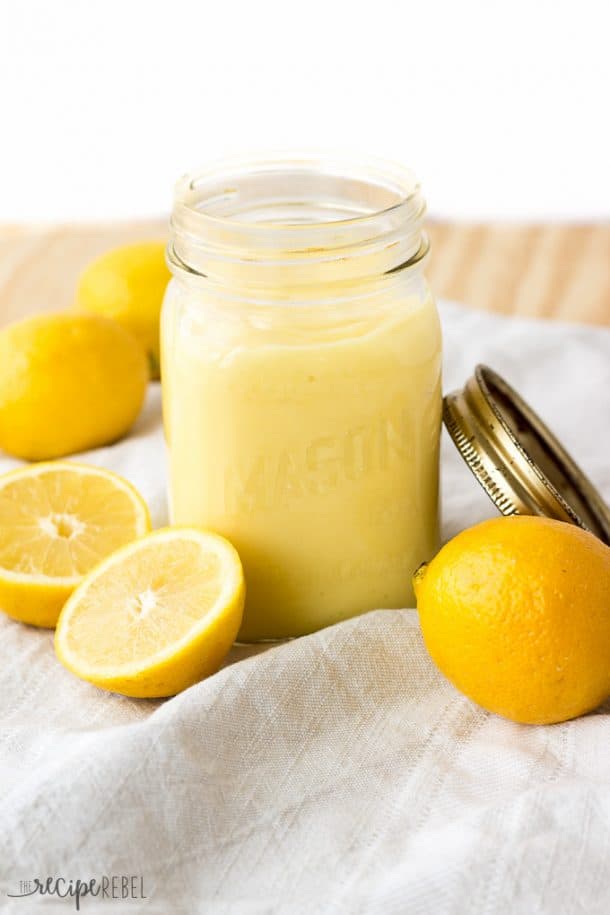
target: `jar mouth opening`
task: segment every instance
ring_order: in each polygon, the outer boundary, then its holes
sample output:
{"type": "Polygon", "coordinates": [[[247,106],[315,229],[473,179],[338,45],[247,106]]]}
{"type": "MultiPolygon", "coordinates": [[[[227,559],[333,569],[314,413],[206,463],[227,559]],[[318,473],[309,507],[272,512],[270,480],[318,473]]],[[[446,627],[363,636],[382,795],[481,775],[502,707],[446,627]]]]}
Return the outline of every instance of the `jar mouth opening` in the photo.
{"type": "Polygon", "coordinates": [[[281,229],[304,233],[312,230],[357,225],[376,217],[381,217],[417,201],[420,195],[420,185],[413,173],[401,165],[374,158],[333,157],[322,154],[307,153],[290,155],[277,154],[255,159],[230,158],[183,176],[175,186],[175,204],[191,210],[203,220],[225,228],[239,227],[277,233],[281,229]]]}
{"type": "Polygon", "coordinates": [[[352,158],[311,154],[279,154],[256,159],[230,159],[183,177],[177,184],[171,222],[170,248],[176,261],[193,273],[228,282],[240,272],[240,282],[254,284],[325,282],[331,279],[354,279],[385,274],[410,261],[420,251],[425,203],[416,178],[409,169],[373,158],[352,158]]]}

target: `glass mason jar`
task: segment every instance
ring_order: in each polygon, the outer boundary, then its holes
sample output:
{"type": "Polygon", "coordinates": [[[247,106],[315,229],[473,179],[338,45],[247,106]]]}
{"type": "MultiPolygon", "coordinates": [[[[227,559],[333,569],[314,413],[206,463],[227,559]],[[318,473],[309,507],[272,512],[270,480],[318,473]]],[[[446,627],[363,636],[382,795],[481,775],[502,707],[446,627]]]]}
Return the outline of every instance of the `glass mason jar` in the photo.
{"type": "Polygon", "coordinates": [[[441,414],[441,339],[437,311],[422,269],[429,246],[421,228],[425,204],[411,172],[384,164],[303,157],[229,163],[185,178],[177,186],[167,257],[173,274],[162,311],[162,367],[164,416],[169,453],[170,509],[172,523],[201,526],[226,536],[238,549],[246,572],[247,600],[240,640],[250,641],[298,636],[374,608],[396,608],[412,605],[411,575],[437,549],[439,445],[441,414]]]}

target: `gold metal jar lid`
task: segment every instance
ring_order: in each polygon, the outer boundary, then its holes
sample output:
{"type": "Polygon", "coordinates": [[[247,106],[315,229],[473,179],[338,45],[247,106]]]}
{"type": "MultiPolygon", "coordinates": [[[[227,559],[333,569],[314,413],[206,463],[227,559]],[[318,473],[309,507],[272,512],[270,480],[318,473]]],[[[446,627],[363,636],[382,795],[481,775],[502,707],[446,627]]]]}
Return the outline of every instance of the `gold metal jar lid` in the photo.
{"type": "Polygon", "coordinates": [[[540,515],[575,524],[610,544],[610,511],[597,490],[538,416],[507,382],[487,366],[479,365],[462,390],[451,393],[444,398],[443,415],[446,427],[461,455],[483,488],[500,511],[505,515],[518,514],[540,515]]]}

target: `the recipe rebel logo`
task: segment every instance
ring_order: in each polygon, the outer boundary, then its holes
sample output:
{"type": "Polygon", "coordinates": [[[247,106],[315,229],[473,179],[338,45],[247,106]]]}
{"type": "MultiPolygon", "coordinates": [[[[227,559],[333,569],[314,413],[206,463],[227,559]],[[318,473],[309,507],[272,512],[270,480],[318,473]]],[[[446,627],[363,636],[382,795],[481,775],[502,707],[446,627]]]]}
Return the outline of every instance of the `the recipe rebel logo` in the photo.
{"type": "Polygon", "coordinates": [[[69,879],[59,876],[21,880],[18,885],[18,892],[6,893],[10,898],[30,898],[34,896],[49,896],[73,901],[77,911],[81,910],[81,904],[87,897],[99,900],[142,900],[147,898],[144,887],[144,879],[142,875],[104,875],[85,880],[79,879],[69,879]]]}

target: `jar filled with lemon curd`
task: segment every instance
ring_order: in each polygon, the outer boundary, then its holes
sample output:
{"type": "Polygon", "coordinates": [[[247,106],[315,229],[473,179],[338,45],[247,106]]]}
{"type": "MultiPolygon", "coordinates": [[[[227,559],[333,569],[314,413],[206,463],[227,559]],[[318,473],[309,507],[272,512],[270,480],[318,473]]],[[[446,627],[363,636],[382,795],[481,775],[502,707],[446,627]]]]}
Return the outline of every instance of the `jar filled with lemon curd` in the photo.
{"type": "Polygon", "coordinates": [[[183,178],[177,186],[167,255],[172,274],[162,310],[162,368],[164,418],[169,456],[169,490],[171,523],[204,527],[226,536],[241,554],[248,592],[240,640],[253,641],[299,636],[372,609],[413,606],[411,575],[438,548],[438,492],[441,409],[441,335],[435,304],[423,272],[429,245],[421,229],[425,203],[411,172],[385,163],[340,161],[309,156],[232,162],[183,178]]]}

